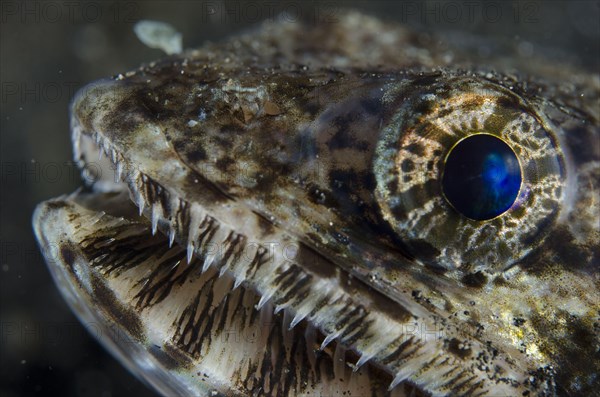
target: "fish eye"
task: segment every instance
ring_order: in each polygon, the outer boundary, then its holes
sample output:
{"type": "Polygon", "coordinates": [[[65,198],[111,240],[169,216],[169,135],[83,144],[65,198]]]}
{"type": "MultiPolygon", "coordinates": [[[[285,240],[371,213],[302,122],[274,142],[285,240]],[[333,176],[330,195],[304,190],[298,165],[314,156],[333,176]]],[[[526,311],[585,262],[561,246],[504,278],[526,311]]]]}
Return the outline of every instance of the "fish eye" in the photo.
{"type": "Polygon", "coordinates": [[[521,185],[522,177],[518,158],[510,146],[500,138],[490,134],[481,133],[468,136],[459,141],[449,152],[444,163],[442,175],[442,188],[445,199],[455,210],[469,218],[482,221],[492,219],[503,214],[512,206],[516,199],[521,185]]]}
{"type": "Polygon", "coordinates": [[[553,126],[536,106],[513,91],[483,79],[458,77],[425,87],[416,84],[416,89],[406,86],[397,88],[397,110],[380,132],[374,160],[374,170],[376,181],[375,197],[381,214],[398,237],[403,249],[416,260],[444,271],[457,270],[461,273],[484,270],[492,273],[506,269],[540,245],[551,230],[559,215],[564,190],[565,178],[563,154],[553,126]]]}

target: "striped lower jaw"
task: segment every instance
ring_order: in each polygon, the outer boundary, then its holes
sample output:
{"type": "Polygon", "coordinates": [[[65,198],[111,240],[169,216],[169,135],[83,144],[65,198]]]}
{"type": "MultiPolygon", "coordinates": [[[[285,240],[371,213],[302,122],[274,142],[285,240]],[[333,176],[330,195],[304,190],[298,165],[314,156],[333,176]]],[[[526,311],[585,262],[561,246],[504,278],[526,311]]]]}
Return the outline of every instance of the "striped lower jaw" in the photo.
{"type": "Polygon", "coordinates": [[[175,244],[170,246],[168,237],[158,233],[152,236],[152,224],[138,214],[125,193],[77,193],[40,204],[35,215],[36,233],[52,274],[61,291],[82,322],[95,330],[94,335],[134,373],[165,395],[245,395],[256,391],[261,395],[332,395],[345,392],[349,395],[424,395],[406,383],[387,391],[391,376],[367,364],[356,371],[353,363],[359,358],[341,343],[324,344],[326,336],[308,321],[296,321],[293,311],[278,306],[272,299],[262,303],[260,295],[244,283],[236,286],[236,279],[232,273],[216,266],[204,267],[202,258],[196,256],[188,263],[186,250],[175,244]]]}

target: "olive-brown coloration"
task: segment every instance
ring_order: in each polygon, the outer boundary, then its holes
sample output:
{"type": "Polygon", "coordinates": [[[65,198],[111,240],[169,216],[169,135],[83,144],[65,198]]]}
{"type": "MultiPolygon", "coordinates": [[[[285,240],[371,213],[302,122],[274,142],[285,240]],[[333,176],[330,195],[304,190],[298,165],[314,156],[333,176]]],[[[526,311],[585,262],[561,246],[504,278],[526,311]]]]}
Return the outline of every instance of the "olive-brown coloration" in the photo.
{"type": "Polygon", "coordinates": [[[538,78],[505,75],[482,68],[461,69],[461,50],[456,48],[453,68],[432,48],[416,52],[413,38],[405,29],[349,12],[333,23],[308,29],[298,24],[268,23],[259,31],[156,62],[129,73],[85,87],[74,100],[72,126],[76,160],[84,167],[100,170],[93,194],[80,193],[41,205],[36,214],[36,233],[49,259],[52,245],[69,254],[51,263],[54,275],[82,318],[92,318],[126,332],[127,344],[115,339],[107,342],[126,364],[164,393],[216,392],[261,395],[328,395],[341,391],[357,394],[402,394],[408,385],[434,395],[572,395],[597,393],[600,368],[599,170],[599,78],[572,70],[541,69],[538,78]],[[514,206],[498,218],[481,222],[462,217],[445,202],[440,190],[441,165],[449,149],[464,136],[482,132],[499,136],[510,144],[523,165],[523,186],[514,206]],[[223,336],[267,325],[266,331],[238,347],[222,342],[223,336]],[[122,214],[109,209],[108,200],[122,201],[126,192],[115,196],[101,191],[126,191],[145,217],[136,217],[124,202],[122,214]],[[100,166],[98,146],[111,162],[100,166]],[[566,73],[572,81],[566,87],[560,80],[566,73]]]}

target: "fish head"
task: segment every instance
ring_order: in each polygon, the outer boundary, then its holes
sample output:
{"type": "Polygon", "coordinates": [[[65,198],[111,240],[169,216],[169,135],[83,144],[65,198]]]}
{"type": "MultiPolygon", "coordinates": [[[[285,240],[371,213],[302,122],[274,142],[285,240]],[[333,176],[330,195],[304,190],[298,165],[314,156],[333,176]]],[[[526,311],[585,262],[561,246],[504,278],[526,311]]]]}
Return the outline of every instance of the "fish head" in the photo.
{"type": "MultiPolygon", "coordinates": [[[[124,217],[140,237],[130,249],[142,253],[141,236],[164,235],[164,246],[174,244],[177,261],[161,266],[160,256],[132,273],[114,271],[125,264],[123,246],[132,232],[114,231],[113,218],[100,220],[103,227],[73,225],[76,212],[82,225],[105,206],[77,198],[57,215],[52,206],[41,207],[36,216],[37,234],[52,243],[57,223],[84,268],[101,269],[99,285],[77,294],[108,309],[101,315],[128,333],[145,360],[154,360],[153,370],[143,370],[142,359],[127,361],[142,377],[159,379],[159,390],[171,390],[164,384],[205,385],[243,393],[259,389],[299,395],[324,382],[327,372],[307,356],[289,356],[290,342],[263,341],[264,358],[255,360],[244,353],[235,375],[213,375],[221,381],[198,380],[199,368],[214,367],[217,360],[201,330],[224,331],[214,322],[204,300],[206,284],[214,296],[228,296],[239,287],[250,292],[243,310],[282,311],[285,328],[303,327],[310,332],[299,339],[311,352],[335,344],[329,353],[331,372],[350,390],[398,390],[401,384],[431,395],[593,395],[600,371],[600,211],[598,182],[600,178],[599,104],[600,82],[596,76],[569,69],[571,80],[565,85],[562,72],[544,72],[541,77],[503,73],[477,66],[466,70],[440,64],[434,49],[416,54],[407,30],[350,12],[339,23],[315,28],[308,33],[298,24],[272,23],[257,32],[154,62],[129,73],[91,84],[80,91],[72,104],[72,136],[76,162],[95,179],[90,188],[104,201],[107,193],[131,198],[142,218],[124,217]],[[286,359],[287,377],[273,378],[276,367],[275,352],[286,359]],[[131,307],[136,333],[115,307],[131,307]],[[202,278],[217,275],[231,279],[218,288],[202,278]],[[171,266],[175,274],[161,279],[147,274],[171,266]],[[115,298],[100,300],[96,291],[105,291],[109,286],[115,298]],[[147,345],[161,346],[161,357],[147,345]],[[347,386],[358,381],[364,389],[347,386]],[[459,172],[450,166],[457,158],[459,172]],[[386,30],[386,37],[372,36],[386,30]]],[[[57,265],[75,283],[95,272],[77,271],[62,258],[57,265]]]]}

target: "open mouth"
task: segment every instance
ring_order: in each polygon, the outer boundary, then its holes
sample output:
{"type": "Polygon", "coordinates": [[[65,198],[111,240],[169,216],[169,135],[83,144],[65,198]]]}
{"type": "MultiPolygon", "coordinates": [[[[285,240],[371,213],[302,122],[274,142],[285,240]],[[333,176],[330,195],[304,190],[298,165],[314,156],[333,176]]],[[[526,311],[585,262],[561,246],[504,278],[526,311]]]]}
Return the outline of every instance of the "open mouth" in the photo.
{"type": "MultiPolygon", "coordinates": [[[[334,265],[311,250],[291,240],[287,241],[287,251],[269,250],[263,239],[255,241],[227,226],[231,219],[220,219],[197,205],[177,198],[150,177],[131,168],[121,154],[97,133],[89,134],[74,126],[74,147],[85,177],[94,181],[88,188],[43,204],[37,209],[35,217],[36,231],[54,278],[73,309],[104,345],[132,371],[164,394],[225,395],[253,393],[260,395],[374,395],[414,396],[431,395],[406,380],[408,373],[400,379],[390,375],[384,365],[374,365],[369,360],[374,354],[367,348],[378,344],[366,330],[376,319],[374,307],[381,305],[378,294],[337,270],[334,265]]],[[[418,347],[412,347],[413,337],[406,335],[389,356],[388,365],[394,359],[408,360],[418,347]]]]}
{"type": "MultiPolygon", "coordinates": [[[[358,238],[352,241],[336,231],[332,214],[319,200],[291,186],[285,204],[268,203],[278,216],[270,216],[263,202],[248,194],[255,193],[260,154],[242,159],[254,173],[241,182],[228,180],[236,171],[212,174],[201,166],[208,154],[198,152],[198,147],[220,138],[220,131],[192,130],[187,115],[198,106],[187,102],[188,96],[170,97],[168,104],[177,111],[158,107],[152,94],[163,81],[141,74],[128,81],[106,80],[91,84],[79,93],[73,102],[72,137],[75,156],[90,186],[86,190],[42,204],[34,217],[36,232],[55,279],[76,313],[86,323],[101,324],[101,341],[135,373],[166,395],[179,394],[338,395],[485,395],[490,393],[510,395],[539,386],[530,381],[531,373],[521,367],[447,315],[447,302],[427,283],[419,266],[386,250],[383,245],[358,238]],[[306,218],[330,228],[318,236],[306,218]],[[319,243],[324,236],[332,236],[334,243],[319,243]],[[386,273],[391,265],[403,271],[386,273]]],[[[169,79],[168,90],[187,87],[169,79]]],[[[164,73],[181,68],[166,61],[164,73]]]]}
{"type": "Polygon", "coordinates": [[[331,396],[336,395],[541,396],[594,393],[597,376],[598,277],[597,159],[597,83],[591,76],[575,74],[563,91],[563,78],[544,72],[539,79],[475,67],[470,58],[441,67],[407,30],[349,11],[338,22],[314,25],[270,21],[258,30],[177,54],[83,88],[73,100],[71,129],[75,158],[82,170],[87,187],[39,205],[34,216],[35,232],[57,285],[81,320],[134,373],[165,395],[331,396]]]}

